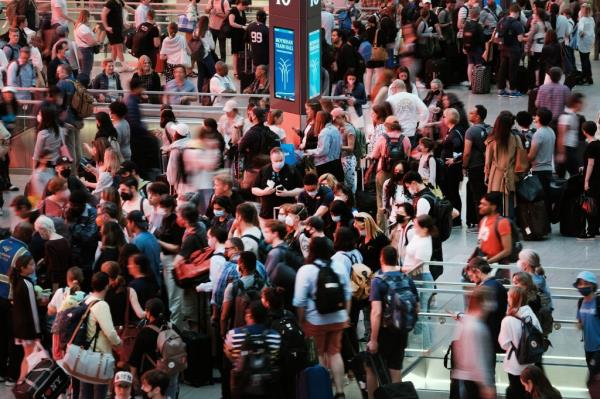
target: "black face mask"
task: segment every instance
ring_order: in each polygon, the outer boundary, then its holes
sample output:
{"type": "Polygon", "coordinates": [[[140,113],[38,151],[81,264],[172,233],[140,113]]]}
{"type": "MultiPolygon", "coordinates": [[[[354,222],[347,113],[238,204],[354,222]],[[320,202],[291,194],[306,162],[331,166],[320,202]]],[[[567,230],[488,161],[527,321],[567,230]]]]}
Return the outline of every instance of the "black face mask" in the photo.
{"type": "Polygon", "coordinates": [[[133,197],[134,196],[130,193],[126,192],[120,192],[120,196],[123,201],[128,201],[132,199],[133,197]]]}
{"type": "Polygon", "coordinates": [[[396,223],[400,224],[404,223],[405,219],[406,221],[406,216],[404,215],[398,215],[400,214],[396,215],[396,223]]]}
{"type": "Polygon", "coordinates": [[[400,173],[394,173],[393,176],[394,180],[397,181],[397,182],[402,181],[404,174],[403,172],[398,172],[400,173]]]}
{"type": "Polygon", "coordinates": [[[71,176],[71,170],[69,167],[68,169],[61,170],[59,174],[64,178],[67,178],[71,176]]]}
{"type": "Polygon", "coordinates": [[[432,92],[433,95],[438,96],[440,94],[440,90],[436,90],[432,92]]]}
{"type": "Polygon", "coordinates": [[[310,238],[312,233],[309,230],[305,228],[303,232],[306,237],[309,238],[310,238]]]}

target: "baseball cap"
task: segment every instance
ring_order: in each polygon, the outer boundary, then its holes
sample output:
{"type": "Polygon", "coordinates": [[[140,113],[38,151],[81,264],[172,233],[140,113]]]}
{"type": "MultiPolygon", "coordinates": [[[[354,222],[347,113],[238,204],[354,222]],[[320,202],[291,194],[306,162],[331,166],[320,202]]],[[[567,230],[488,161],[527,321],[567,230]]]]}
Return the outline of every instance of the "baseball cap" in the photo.
{"type": "Polygon", "coordinates": [[[237,108],[238,108],[238,103],[234,100],[228,100],[225,104],[223,108],[223,111],[226,112],[230,112],[237,108]]]}
{"type": "Polygon", "coordinates": [[[577,283],[580,279],[596,285],[597,285],[597,278],[595,274],[589,271],[583,271],[578,274],[578,275],[574,283],[573,284],[574,287],[577,287],[577,283]]]}
{"type": "Polygon", "coordinates": [[[15,94],[16,94],[16,89],[14,87],[10,86],[5,86],[2,90],[3,93],[9,92],[15,94]]]}
{"type": "Polygon", "coordinates": [[[431,4],[431,0],[422,0],[422,4],[431,4]]]}
{"type": "Polygon", "coordinates": [[[190,129],[188,125],[180,122],[180,123],[175,124],[173,128],[178,135],[182,137],[190,137],[191,133],[190,129]]]}
{"type": "Polygon", "coordinates": [[[66,157],[64,156],[61,157],[59,157],[56,162],[56,165],[69,164],[73,163],[66,157]]]}
{"type": "Polygon", "coordinates": [[[115,384],[122,383],[126,383],[131,385],[133,380],[133,377],[131,373],[126,371],[120,371],[115,374],[114,381],[115,384]]]}

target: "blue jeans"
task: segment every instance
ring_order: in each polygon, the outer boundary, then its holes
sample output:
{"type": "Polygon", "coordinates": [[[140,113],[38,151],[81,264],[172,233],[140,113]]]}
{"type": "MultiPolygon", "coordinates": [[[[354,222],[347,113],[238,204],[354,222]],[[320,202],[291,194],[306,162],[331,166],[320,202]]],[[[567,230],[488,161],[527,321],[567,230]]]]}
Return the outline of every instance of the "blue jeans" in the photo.
{"type": "MultiPolygon", "coordinates": [[[[430,349],[432,344],[432,334],[431,327],[420,319],[415,329],[415,334],[422,333],[423,339],[423,349],[426,350],[430,349]]],[[[419,294],[420,312],[430,312],[430,303],[429,303],[433,293],[429,291],[426,292],[420,291],[419,294]]],[[[416,288],[419,290],[422,289],[433,289],[434,287],[432,274],[428,272],[413,276],[413,280],[416,281],[431,282],[431,284],[424,284],[416,288]]]]}
{"type": "Polygon", "coordinates": [[[94,53],[93,48],[89,47],[79,47],[80,70],[79,73],[88,76],[91,81],[91,76],[90,76],[93,66],[94,57],[94,53]]]}
{"type": "Polygon", "coordinates": [[[105,399],[107,395],[109,386],[107,385],[99,385],[80,382],[80,393],[78,397],[88,399],[105,399]]]}

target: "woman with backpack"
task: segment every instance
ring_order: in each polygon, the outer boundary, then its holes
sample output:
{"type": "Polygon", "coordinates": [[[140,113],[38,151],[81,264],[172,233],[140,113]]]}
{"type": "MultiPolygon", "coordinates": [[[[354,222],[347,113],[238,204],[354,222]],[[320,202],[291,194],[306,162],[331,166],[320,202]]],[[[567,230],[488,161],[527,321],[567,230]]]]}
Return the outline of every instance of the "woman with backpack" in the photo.
{"type": "Polygon", "coordinates": [[[518,353],[523,331],[522,320],[526,318],[530,319],[534,327],[542,331],[540,324],[534,312],[527,304],[527,294],[526,290],[520,287],[512,287],[508,292],[508,303],[507,314],[502,321],[498,341],[500,346],[508,353],[504,359],[504,370],[508,373],[509,385],[507,389],[506,396],[512,399],[523,399],[527,398],[527,394],[520,380],[520,376],[525,368],[531,364],[519,364],[517,352],[518,353]]]}
{"type": "Polygon", "coordinates": [[[27,357],[32,354],[36,347],[40,344],[40,340],[42,332],[37,305],[36,295],[31,277],[35,271],[35,263],[33,257],[25,253],[17,259],[14,266],[10,271],[9,276],[13,302],[12,311],[12,317],[13,335],[15,339],[15,343],[23,347],[24,355],[21,364],[19,379],[17,383],[23,382],[29,371],[27,357]]]}
{"type": "MultiPolygon", "coordinates": [[[[136,338],[134,346],[129,359],[129,362],[134,379],[139,378],[147,371],[156,368],[156,364],[161,358],[160,348],[158,346],[158,337],[161,330],[172,328],[166,315],[165,304],[158,298],[153,298],[146,303],[145,310],[146,324],[140,331],[136,338]]],[[[166,397],[175,398],[178,388],[178,374],[170,375],[170,382],[166,393],[166,397]]]]}
{"type": "Polygon", "coordinates": [[[420,154],[418,172],[421,176],[425,184],[429,185],[431,190],[439,190],[437,164],[434,154],[434,141],[428,137],[422,137],[419,141],[419,148],[420,154]]]}

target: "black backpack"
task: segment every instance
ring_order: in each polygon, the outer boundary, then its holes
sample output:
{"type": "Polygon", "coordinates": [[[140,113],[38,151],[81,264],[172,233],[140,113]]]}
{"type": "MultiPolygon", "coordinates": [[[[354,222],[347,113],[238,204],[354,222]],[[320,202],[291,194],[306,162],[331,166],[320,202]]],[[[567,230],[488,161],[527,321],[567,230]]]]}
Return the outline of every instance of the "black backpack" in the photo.
{"type": "Polygon", "coordinates": [[[407,159],[407,154],[405,153],[403,145],[404,135],[401,134],[398,138],[392,138],[387,134],[384,132],[382,136],[386,139],[386,150],[382,160],[382,170],[387,172],[391,172],[397,164],[402,161],[407,159]]]}
{"type": "Polygon", "coordinates": [[[261,334],[252,334],[245,328],[242,330],[246,333],[246,337],[240,349],[240,355],[236,362],[234,370],[235,375],[236,387],[239,387],[244,394],[249,395],[263,396],[271,391],[276,371],[271,358],[271,353],[267,336],[268,330],[263,331],[261,334]]]}
{"type": "Polygon", "coordinates": [[[468,20],[465,24],[463,30],[463,48],[467,51],[471,50],[474,47],[477,33],[479,24],[478,22],[472,20],[468,20]]]}
{"type": "Polygon", "coordinates": [[[261,232],[261,237],[259,238],[253,235],[249,234],[242,235],[240,238],[249,238],[256,242],[258,246],[258,251],[257,260],[263,263],[265,262],[271,249],[271,246],[265,242],[264,237],[261,232]]]}
{"type": "Polygon", "coordinates": [[[74,307],[58,312],[52,326],[51,332],[54,334],[58,334],[59,340],[59,346],[61,350],[65,350],[72,338],[72,345],[87,347],[88,342],[87,337],[87,324],[91,309],[99,300],[92,301],[87,305],[84,300],[78,305],[74,307]]]}
{"type": "Polygon", "coordinates": [[[511,46],[519,42],[516,33],[512,27],[512,25],[516,20],[510,16],[506,16],[498,22],[496,30],[497,36],[500,41],[502,45],[511,46]]]}
{"type": "Polygon", "coordinates": [[[387,293],[383,299],[382,322],[383,326],[396,331],[409,332],[413,330],[417,320],[417,299],[414,293],[410,288],[409,279],[406,275],[394,276],[392,277],[384,273],[380,273],[374,278],[380,278],[387,286],[387,293]]]}
{"type": "Polygon", "coordinates": [[[318,312],[321,314],[327,314],[336,312],[345,308],[345,297],[344,288],[337,273],[333,269],[331,266],[331,261],[320,265],[316,263],[321,261],[317,261],[313,264],[319,268],[315,298],[316,307],[318,312]]]}
{"type": "Polygon", "coordinates": [[[439,198],[435,196],[430,191],[422,196],[424,198],[430,203],[430,209],[429,214],[433,219],[438,231],[438,237],[443,242],[447,240],[450,236],[452,231],[452,226],[453,220],[452,215],[453,207],[450,201],[445,198],[439,198]]]}
{"type": "Polygon", "coordinates": [[[516,224],[512,219],[499,216],[496,221],[494,227],[495,235],[501,243],[501,237],[498,228],[499,223],[501,219],[506,219],[509,221],[511,230],[511,243],[512,241],[511,251],[510,255],[501,261],[507,261],[510,263],[516,262],[518,260],[519,254],[523,247],[521,240],[520,231],[516,224]]]}
{"type": "Polygon", "coordinates": [[[281,337],[281,341],[279,363],[282,370],[290,371],[296,374],[308,366],[308,349],[306,343],[306,338],[302,330],[293,315],[286,312],[282,317],[272,321],[270,327],[274,331],[278,332],[281,337]]]}
{"type": "Polygon", "coordinates": [[[144,51],[148,51],[151,49],[143,48],[151,29],[154,26],[146,21],[145,23],[141,24],[132,36],[130,46],[127,46],[131,49],[130,53],[135,57],[138,58],[143,55],[144,51]]]}
{"type": "Polygon", "coordinates": [[[232,291],[232,295],[234,299],[234,311],[232,317],[232,328],[246,326],[245,317],[246,311],[252,302],[260,299],[261,292],[265,285],[265,283],[257,272],[254,276],[254,283],[249,287],[245,287],[241,279],[233,282],[232,291]]]}
{"type": "Polygon", "coordinates": [[[511,343],[511,348],[506,356],[509,360],[513,353],[516,353],[517,361],[522,365],[537,363],[541,362],[543,354],[545,351],[545,339],[543,333],[533,325],[531,317],[520,318],[512,315],[521,322],[522,330],[519,346],[517,348],[511,343]]]}

